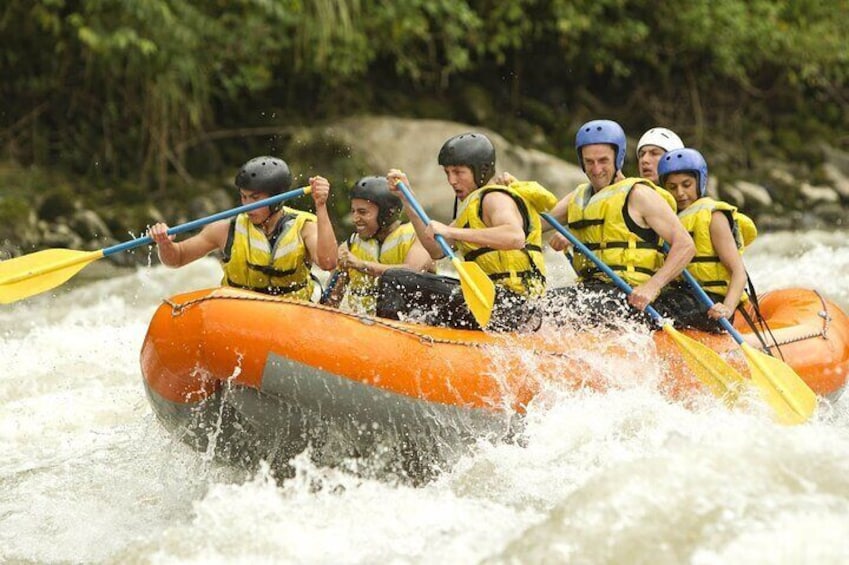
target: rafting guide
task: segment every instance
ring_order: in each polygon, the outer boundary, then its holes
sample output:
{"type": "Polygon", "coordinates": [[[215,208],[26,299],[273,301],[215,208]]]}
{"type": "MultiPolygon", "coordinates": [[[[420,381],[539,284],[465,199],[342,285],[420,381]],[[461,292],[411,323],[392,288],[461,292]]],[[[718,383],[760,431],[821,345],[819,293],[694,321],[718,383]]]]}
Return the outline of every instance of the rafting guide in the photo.
{"type": "Polygon", "coordinates": [[[661,187],[657,170],[659,160],[666,152],[684,148],[684,144],[681,139],[675,132],[663,127],[655,127],[646,131],[640,138],[637,144],[636,151],[638,170],[641,177],[648,180],[661,187]]]}

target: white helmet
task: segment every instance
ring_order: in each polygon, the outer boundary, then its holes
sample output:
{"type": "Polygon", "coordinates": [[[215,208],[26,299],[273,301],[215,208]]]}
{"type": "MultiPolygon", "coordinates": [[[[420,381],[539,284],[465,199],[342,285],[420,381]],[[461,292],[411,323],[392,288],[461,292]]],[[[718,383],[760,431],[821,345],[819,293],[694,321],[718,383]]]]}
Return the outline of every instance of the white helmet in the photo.
{"type": "Polygon", "coordinates": [[[656,127],[650,129],[644,133],[638,142],[636,151],[638,160],[640,151],[643,146],[650,145],[658,146],[666,151],[670,151],[678,149],[683,149],[684,145],[679,136],[669,129],[660,127],[656,127]]]}

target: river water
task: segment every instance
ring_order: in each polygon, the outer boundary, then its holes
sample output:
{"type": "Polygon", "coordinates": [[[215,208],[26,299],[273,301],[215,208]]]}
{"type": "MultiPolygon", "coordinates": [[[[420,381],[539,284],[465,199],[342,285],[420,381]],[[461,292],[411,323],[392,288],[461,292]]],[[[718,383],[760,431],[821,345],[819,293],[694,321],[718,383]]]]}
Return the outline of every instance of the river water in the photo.
{"type": "MultiPolygon", "coordinates": [[[[0,562],[47,563],[429,563],[789,563],[849,563],[849,400],[822,406],[814,422],[791,428],[776,424],[764,409],[731,411],[709,398],[686,407],[667,399],[653,387],[654,376],[606,393],[547,389],[527,412],[526,445],[485,443],[432,483],[419,488],[360,478],[313,466],[305,456],[296,460],[296,477],[277,481],[269,471],[249,472],[221,465],[173,440],[159,425],[148,406],[141,380],[138,353],[151,315],[162,297],[216,283],[220,272],[214,261],[205,260],[178,271],[157,267],[122,273],[83,285],[65,285],[54,293],[0,308],[0,562]]],[[[747,253],[747,263],[759,291],[794,286],[817,288],[845,309],[849,308],[849,250],[846,231],[764,234],[747,253]]]]}

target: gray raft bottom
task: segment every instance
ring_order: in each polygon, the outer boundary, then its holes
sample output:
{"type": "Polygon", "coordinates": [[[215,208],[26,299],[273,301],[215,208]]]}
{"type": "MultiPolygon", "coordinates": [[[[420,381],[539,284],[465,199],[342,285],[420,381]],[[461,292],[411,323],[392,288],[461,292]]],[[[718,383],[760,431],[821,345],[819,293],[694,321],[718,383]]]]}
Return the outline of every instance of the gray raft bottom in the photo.
{"type": "Polygon", "coordinates": [[[148,388],[147,394],[158,417],[169,431],[199,451],[213,451],[217,458],[252,467],[262,460],[268,462],[278,474],[291,475],[290,460],[308,448],[311,457],[317,465],[340,467],[362,476],[398,479],[415,483],[426,482],[464,455],[480,440],[499,441],[516,439],[522,419],[510,410],[466,408],[420,400],[357,382],[273,354],[267,361],[261,390],[227,383],[218,392],[201,402],[191,404],[173,403],[148,388]]]}

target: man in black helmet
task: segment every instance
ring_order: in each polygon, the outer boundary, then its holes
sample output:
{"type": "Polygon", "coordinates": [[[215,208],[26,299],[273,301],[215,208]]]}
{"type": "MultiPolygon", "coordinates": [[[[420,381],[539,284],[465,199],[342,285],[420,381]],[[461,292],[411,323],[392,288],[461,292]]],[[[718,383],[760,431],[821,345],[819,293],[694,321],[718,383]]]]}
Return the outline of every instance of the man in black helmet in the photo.
{"type": "Polygon", "coordinates": [[[378,176],[370,176],[359,179],[350,191],[352,219],[355,231],[346,242],[339,246],[338,269],[331,278],[330,292],[323,302],[336,307],[347,294],[347,305],[353,312],[375,314],[379,277],[391,268],[404,268],[414,272],[435,271],[434,262],[419,241],[412,224],[399,221],[402,205],[400,198],[390,191],[386,178],[378,176]]]}
{"type": "MultiPolygon", "coordinates": [[[[528,300],[538,298],[544,293],[546,282],[542,250],[541,211],[546,211],[556,203],[556,197],[538,183],[517,181],[505,173],[490,184],[495,172],[495,149],[490,140],[481,133],[466,133],[449,138],[441,148],[438,158],[459,205],[455,218],[449,225],[433,220],[426,226],[405,197],[404,205],[420,240],[434,260],[445,256],[433,236],[441,235],[468,261],[474,261],[496,286],[496,301],[489,328],[507,330],[526,327],[531,309],[525,306],[528,300]]],[[[386,177],[395,191],[397,182],[402,182],[412,190],[407,175],[393,168],[386,177]]],[[[447,325],[477,327],[471,316],[463,316],[457,324],[449,321],[447,325]]]]}
{"type": "MultiPolygon", "coordinates": [[[[335,268],[337,260],[337,244],[327,208],[330,185],[324,177],[316,176],[309,179],[316,210],[315,215],[280,205],[256,209],[229,219],[208,224],[197,234],[180,242],[173,242],[173,236],[167,235],[168,225],[159,223],[150,228],[149,234],[157,245],[157,252],[162,263],[171,267],[181,267],[217,250],[223,252],[224,285],[303,300],[311,300],[315,284],[310,274],[311,265],[315,264],[326,271],[335,268]]],[[[265,156],[252,159],[242,166],[236,176],[235,181],[243,205],[255,202],[289,190],[293,179],[288,166],[282,159],[265,156]]]]}

